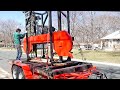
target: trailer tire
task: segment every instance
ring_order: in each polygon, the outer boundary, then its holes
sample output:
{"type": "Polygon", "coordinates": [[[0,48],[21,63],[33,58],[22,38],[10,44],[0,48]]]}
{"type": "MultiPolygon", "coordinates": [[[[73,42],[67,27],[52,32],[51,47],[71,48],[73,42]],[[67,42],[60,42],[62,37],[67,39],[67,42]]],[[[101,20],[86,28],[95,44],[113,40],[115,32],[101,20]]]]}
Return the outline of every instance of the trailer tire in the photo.
{"type": "Polygon", "coordinates": [[[24,73],[21,67],[17,66],[18,65],[13,65],[12,68],[12,75],[13,79],[25,79],[24,73]]]}
{"type": "Polygon", "coordinates": [[[13,65],[11,70],[12,72],[12,78],[14,79],[18,79],[18,71],[17,73],[18,69],[18,66],[17,65],[13,65]]]}

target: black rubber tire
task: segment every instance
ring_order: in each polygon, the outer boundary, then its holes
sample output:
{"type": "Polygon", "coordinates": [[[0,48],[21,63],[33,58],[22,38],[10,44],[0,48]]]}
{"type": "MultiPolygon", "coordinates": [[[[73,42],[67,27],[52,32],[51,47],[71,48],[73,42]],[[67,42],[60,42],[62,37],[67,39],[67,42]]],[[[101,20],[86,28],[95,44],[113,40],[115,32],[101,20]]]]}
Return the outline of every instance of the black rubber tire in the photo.
{"type": "Polygon", "coordinates": [[[12,75],[13,79],[25,79],[24,73],[21,67],[17,66],[18,65],[13,65],[11,71],[12,69],[12,75]]]}
{"type": "Polygon", "coordinates": [[[12,75],[13,80],[14,79],[18,79],[18,71],[17,73],[18,69],[18,66],[14,65],[13,65],[11,69],[12,75]]]}

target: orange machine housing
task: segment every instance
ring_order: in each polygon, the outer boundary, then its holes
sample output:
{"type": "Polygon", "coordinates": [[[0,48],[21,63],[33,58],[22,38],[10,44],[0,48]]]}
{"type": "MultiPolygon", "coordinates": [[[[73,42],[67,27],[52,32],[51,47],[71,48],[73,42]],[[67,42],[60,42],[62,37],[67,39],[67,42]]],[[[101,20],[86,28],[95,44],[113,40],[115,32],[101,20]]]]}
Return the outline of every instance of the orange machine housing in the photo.
{"type": "MultiPolygon", "coordinates": [[[[53,32],[53,39],[52,37],[53,44],[53,48],[58,55],[59,56],[68,56],[72,58],[73,57],[71,53],[70,52],[72,49],[73,45],[72,38],[67,31],[63,30],[61,31],[59,31],[53,32]]],[[[49,34],[44,34],[33,36],[28,37],[28,54],[30,54],[33,49],[33,44],[37,44],[50,43],[50,34],[48,33],[49,34]]],[[[24,38],[23,41],[23,49],[25,52],[26,53],[27,53],[26,48],[26,44],[27,46],[26,42],[26,38],[24,38]]]]}

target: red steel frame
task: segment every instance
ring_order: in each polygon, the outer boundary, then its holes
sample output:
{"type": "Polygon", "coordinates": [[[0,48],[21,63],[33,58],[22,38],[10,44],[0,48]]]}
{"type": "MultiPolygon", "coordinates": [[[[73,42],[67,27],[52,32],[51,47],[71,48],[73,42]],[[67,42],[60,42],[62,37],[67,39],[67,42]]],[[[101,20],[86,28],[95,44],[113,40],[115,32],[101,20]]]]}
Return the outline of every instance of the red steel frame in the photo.
{"type": "MultiPolygon", "coordinates": [[[[53,41],[53,45],[54,49],[58,55],[59,56],[66,56],[73,57],[71,53],[70,52],[72,49],[73,44],[72,39],[72,38],[68,33],[67,31],[63,30],[61,31],[53,32],[53,39],[52,37],[53,41]]],[[[28,43],[29,41],[28,48],[28,54],[30,54],[30,53],[33,49],[33,44],[43,43],[47,43],[50,42],[50,35],[48,34],[44,34],[40,35],[32,36],[28,37],[28,43]]],[[[26,44],[27,46],[26,42],[26,38],[24,38],[23,43],[23,48],[26,53],[26,44]]]]}
{"type": "MultiPolygon", "coordinates": [[[[55,51],[58,55],[59,56],[67,56],[71,58],[73,57],[70,51],[72,50],[73,45],[72,38],[68,32],[64,30],[60,31],[62,30],[55,32],[51,33],[54,35],[52,37],[53,47],[55,51]]],[[[50,41],[50,34],[48,33],[49,34],[44,34],[33,36],[28,37],[26,38],[28,39],[24,38],[23,43],[23,49],[27,54],[31,54],[30,53],[33,49],[33,44],[37,44],[50,43],[51,39],[50,41]],[[29,43],[27,45],[27,41],[26,41],[27,39],[29,43]]],[[[92,66],[94,67],[92,67],[85,71],[81,72],[65,73],[53,76],[53,79],[88,79],[89,76],[92,75],[93,70],[94,71],[96,71],[96,67],[92,66]]],[[[38,79],[39,74],[37,73],[32,73],[31,69],[30,71],[30,66],[28,64],[22,63],[19,61],[15,61],[14,60],[13,65],[17,65],[17,66],[21,67],[24,73],[25,79],[38,79]]],[[[49,78],[45,76],[44,76],[45,77],[46,77],[47,80],[49,78]]]]}
{"type": "MultiPolygon", "coordinates": [[[[54,76],[53,79],[88,79],[91,74],[92,76],[93,72],[97,71],[95,66],[92,67],[82,72],[78,72],[68,73],[59,74],[54,76]]],[[[24,73],[25,79],[39,79],[39,74],[37,73],[32,74],[34,73],[32,73],[28,64],[21,63],[20,61],[14,61],[13,65],[17,65],[17,66],[21,67],[24,73]]],[[[48,78],[48,77],[43,75],[43,78],[44,76],[47,80],[48,78]]]]}

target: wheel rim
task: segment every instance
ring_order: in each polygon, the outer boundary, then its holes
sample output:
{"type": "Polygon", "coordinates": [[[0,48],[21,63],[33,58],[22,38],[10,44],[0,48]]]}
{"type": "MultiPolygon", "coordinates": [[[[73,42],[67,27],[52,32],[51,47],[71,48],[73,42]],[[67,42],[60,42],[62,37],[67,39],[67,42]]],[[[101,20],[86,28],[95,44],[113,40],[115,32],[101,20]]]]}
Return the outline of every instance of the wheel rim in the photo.
{"type": "Polygon", "coordinates": [[[13,79],[17,79],[17,69],[16,71],[17,67],[16,69],[14,65],[12,72],[13,79]]]}
{"type": "Polygon", "coordinates": [[[12,75],[13,79],[24,79],[24,75],[22,69],[21,68],[17,66],[13,66],[12,71],[12,75]]]}
{"type": "Polygon", "coordinates": [[[18,79],[23,79],[23,75],[21,71],[20,71],[18,79]]]}

